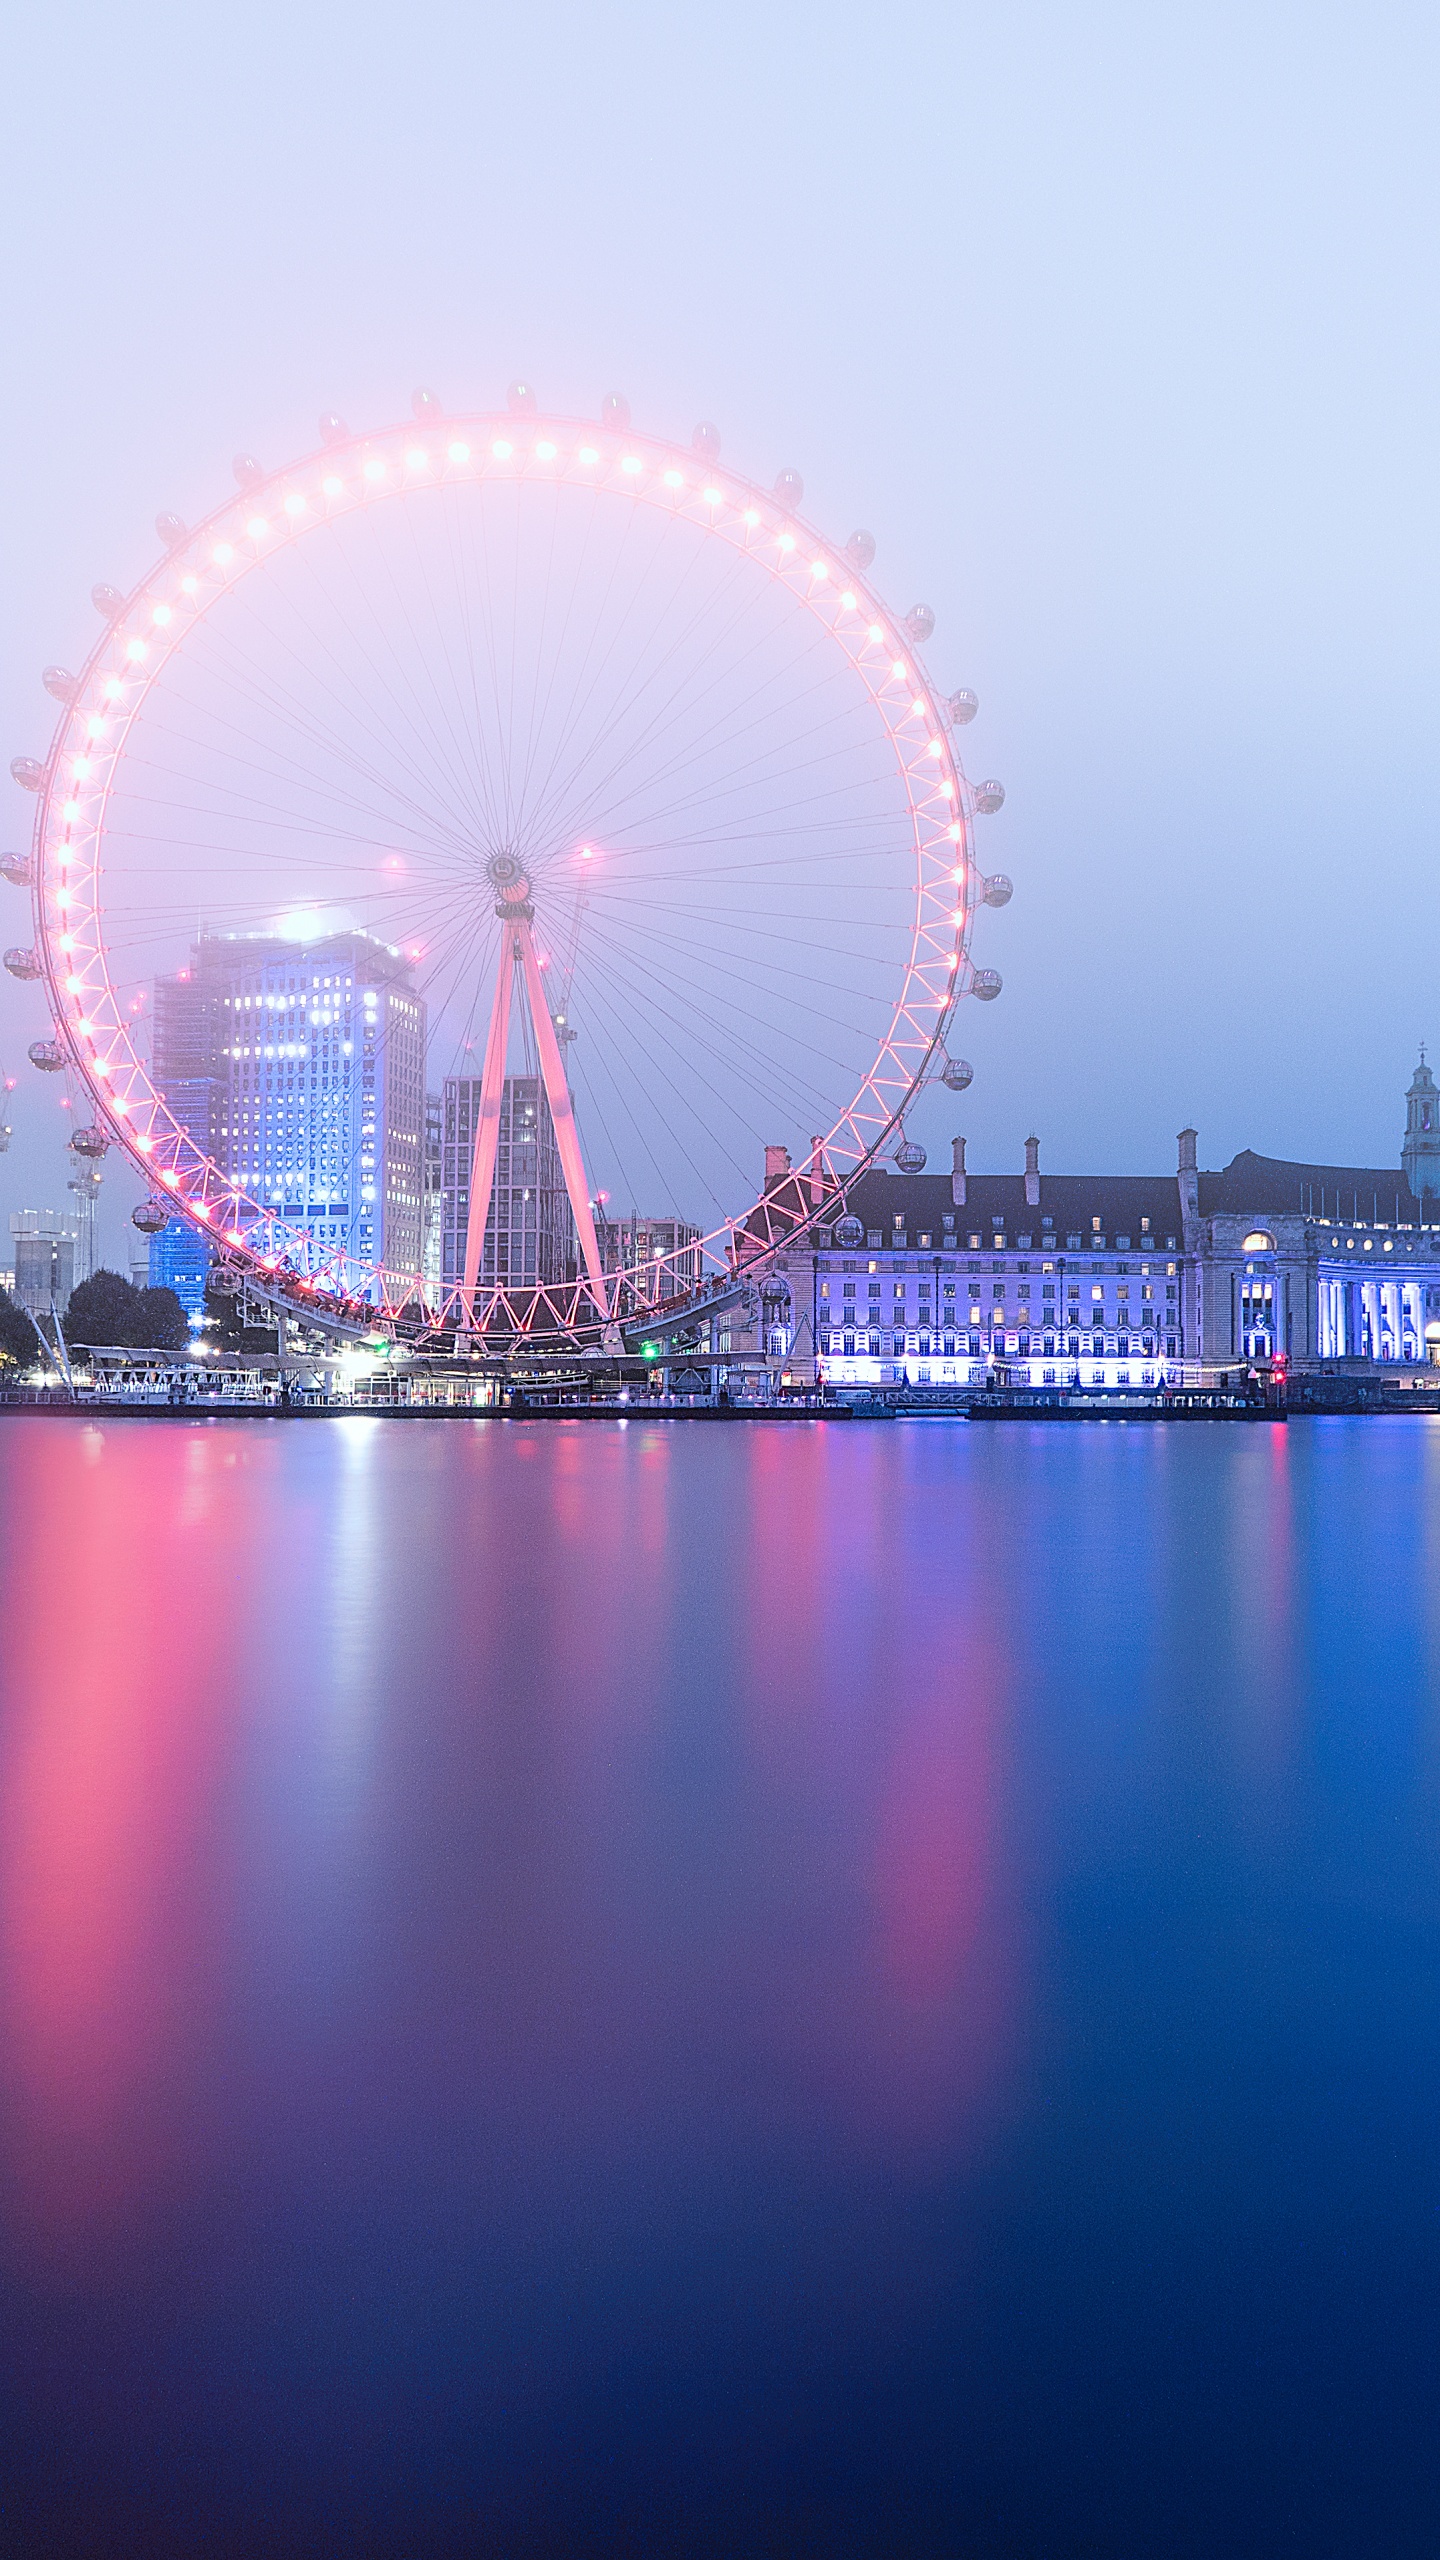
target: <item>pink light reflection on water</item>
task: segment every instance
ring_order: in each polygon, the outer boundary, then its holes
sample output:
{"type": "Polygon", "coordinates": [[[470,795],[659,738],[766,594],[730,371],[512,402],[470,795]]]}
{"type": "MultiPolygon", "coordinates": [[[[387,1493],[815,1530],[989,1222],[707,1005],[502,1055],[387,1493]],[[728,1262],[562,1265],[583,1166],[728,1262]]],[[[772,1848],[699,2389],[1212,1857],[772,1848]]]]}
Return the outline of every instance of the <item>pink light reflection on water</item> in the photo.
{"type": "Polygon", "coordinates": [[[214,1443],[192,1442],[181,1510],[185,1571],[173,1571],[174,1481],[137,1438],[8,1419],[6,1454],[25,1482],[24,1507],[11,1506],[0,1578],[0,1615],[6,1627],[3,1796],[0,1800],[0,1987],[13,2187],[37,2244],[79,2243],[114,2221],[137,2191],[170,2175],[186,2142],[184,2112],[168,2105],[206,2004],[219,1876],[198,1863],[209,1803],[223,1764],[236,1577],[227,1549],[214,1443]]]}
{"type": "Polygon", "coordinates": [[[902,2153],[978,2137],[1003,2099],[1018,2038],[1019,1933],[994,1840],[1009,1694],[1003,1642],[978,1633],[959,1495],[941,1489],[920,1571],[900,1448],[835,1426],[661,1425],[117,1425],[88,1438],[68,1423],[5,1424],[25,1501],[10,1504],[1,1593],[10,1632],[0,1770],[0,1980],[13,2186],[32,2240],[59,2255],[226,2180],[236,2144],[257,2145],[303,2187],[309,2162],[452,2138],[480,2175],[497,2137],[539,2150],[583,2139],[600,2155],[680,2126],[902,2153]],[[905,1516],[912,1560],[902,1570],[893,1524],[905,1516]]]}

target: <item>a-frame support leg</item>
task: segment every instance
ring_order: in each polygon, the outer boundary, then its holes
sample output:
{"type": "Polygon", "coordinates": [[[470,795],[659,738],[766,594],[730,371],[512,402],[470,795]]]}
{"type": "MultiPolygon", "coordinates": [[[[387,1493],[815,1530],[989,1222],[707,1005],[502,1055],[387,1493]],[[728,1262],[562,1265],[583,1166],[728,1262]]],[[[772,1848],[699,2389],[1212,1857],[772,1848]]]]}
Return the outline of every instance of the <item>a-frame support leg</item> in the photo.
{"type": "Polygon", "coordinates": [[[517,925],[516,940],[524,975],[544,1083],[576,1231],[595,1306],[602,1319],[608,1320],[609,1311],[582,1153],[564,1066],[545,994],[528,918],[517,925]]]}
{"type": "Polygon", "coordinates": [[[476,1121],[469,1193],[464,1274],[464,1296],[467,1322],[474,1324],[476,1293],[494,1179],[506,1063],[512,985],[518,949],[517,935],[507,926],[502,930],[500,955],[482,1075],[479,1115],[476,1121]]]}

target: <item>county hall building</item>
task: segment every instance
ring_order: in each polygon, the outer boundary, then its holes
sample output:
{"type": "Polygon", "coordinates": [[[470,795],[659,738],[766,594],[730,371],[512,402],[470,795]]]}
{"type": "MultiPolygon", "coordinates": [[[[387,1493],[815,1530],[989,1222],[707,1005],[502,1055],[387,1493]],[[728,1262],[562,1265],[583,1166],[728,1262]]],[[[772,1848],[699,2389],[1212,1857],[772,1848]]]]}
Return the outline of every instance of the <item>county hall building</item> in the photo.
{"type": "MultiPolygon", "coordinates": [[[[1039,1141],[1027,1140],[1023,1172],[974,1175],[956,1138],[948,1173],[872,1170],[855,1182],[840,1221],[804,1228],[762,1279],[758,1338],[734,1327],[715,1351],[756,1354],[796,1384],[817,1375],[840,1387],[977,1385],[999,1365],[1014,1383],[1149,1387],[1188,1368],[1284,1360],[1294,1369],[1417,1368],[1440,1360],[1440,1095],[1423,1055],[1407,1095],[1407,1126],[1396,1168],[1318,1166],[1241,1152],[1220,1172],[1199,1169],[1195,1131],[1181,1132],[1175,1171],[1163,1176],[1052,1175],[1041,1171],[1039,1141]]],[[[766,1190],[783,1199],[805,1181],[780,1147],[767,1150],[766,1190]]]]}

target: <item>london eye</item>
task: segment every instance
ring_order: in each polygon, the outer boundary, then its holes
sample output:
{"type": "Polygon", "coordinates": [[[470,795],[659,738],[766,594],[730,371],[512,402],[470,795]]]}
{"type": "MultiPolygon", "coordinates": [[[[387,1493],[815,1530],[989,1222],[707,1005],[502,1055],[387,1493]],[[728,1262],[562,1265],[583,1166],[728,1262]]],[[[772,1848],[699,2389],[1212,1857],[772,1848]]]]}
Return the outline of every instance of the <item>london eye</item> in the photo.
{"type": "Polygon", "coordinates": [[[977,909],[1010,893],[975,862],[974,825],[1004,794],[966,779],[955,735],[975,706],[926,672],[930,609],[891,612],[871,581],[872,537],[831,541],[806,521],[798,473],[763,487],[728,466],[710,425],[682,445],[636,430],[618,397],[594,420],[545,415],[528,385],[513,385],[504,411],[449,417],[422,391],[407,422],[362,434],[327,416],[317,449],[278,471],[238,456],[234,491],[197,527],[160,516],[161,556],[130,592],[96,588],[102,635],[78,674],[46,670],[61,712],[48,755],[11,768],[38,799],[32,851],[5,868],[33,896],[34,943],[5,952],[11,975],[42,981],[52,1013],[31,1060],[73,1080],[81,1152],[120,1150],[148,1186],[136,1225],[188,1219],[229,1269],[270,1297],[475,1341],[601,1342],[632,1312],[686,1306],[818,1219],[840,1220],[854,1177],[884,1153],[914,1163],[905,1117],[925,1082],[969,1083],[952,1043],[958,1005],[1000,987],[970,954],[977,909]],[[495,1247],[494,1208],[520,1089],[552,1138],[568,1216],[527,1263],[495,1247]],[[426,1267],[420,1168],[427,1085],[464,1096],[458,1205],[442,1264],[426,1267]],[[157,1057],[161,993],[210,970],[205,1116],[186,1106],[182,1061],[157,1057]],[[398,1005],[410,1040],[403,1079],[377,1099],[366,1080],[377,1020],[398,1005]]]}

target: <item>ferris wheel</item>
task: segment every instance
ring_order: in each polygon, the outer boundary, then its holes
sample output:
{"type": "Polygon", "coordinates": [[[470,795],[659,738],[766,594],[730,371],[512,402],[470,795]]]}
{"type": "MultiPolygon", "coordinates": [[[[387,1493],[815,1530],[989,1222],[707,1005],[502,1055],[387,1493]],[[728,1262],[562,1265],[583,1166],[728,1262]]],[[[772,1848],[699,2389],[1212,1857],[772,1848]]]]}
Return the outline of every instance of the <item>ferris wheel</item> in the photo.
{"type": "Polygon", "coordinates": [[[362,435],[325,416],[319,449],[277,472],[237,457],[236,490],[197,529],[160,515],[163,556],[131,592],[94,589],[105,630],[79,675],[45,670],[62,712],[46,759],[16,758],[13,777],[39,796],[32,852],[0,864],[33,898],[34,942],[4,953],[12,976],[44,982],[53,1018],[31,1061],[74,1080],[82,1155],[119,1147],[150,1188],[136,1225],[187,1218],[249,1282],[316,1309],[491,1339],[601,1339],[631,1312],[683,1304],[819,1220],[839,1220],[855,1176],[886,1152],[908,1170],[925,1160],[905,1117],[927,1081],[963,1090],[972,1071],[949,1047],[959,1002],[1000,991],[970,953],[978,906],[1006,903],[1010,882],[976,866],[973,823],[1004,801],[1000,785],[967,781],[955,744],[975,696],[939,690],[922,661],[933,613],[892,614],[871,584],[872,536],[832,543],[806,523],[794,470],[763,488],[721,462],[719,433],[702,424],[686,447],[637,431],[618,396],[593,420],[544,415],[530,386],[513,384],[503,412],[446,417],[432,392],[416,392],[410,421],[362,435]],[[338,1111],[354,1067],[335,977],[314,972],[314,1000],[217,996],[206,1071],[219,1100],[202,1126],[156,1058],[156,988],[184,980],[193,960],[283,950],[373,951],[414,997],[426,1045],[406,1107],[422,1123],[425,1085],[467,1094],[461,1205],[442,1271],[423,1267],[417,1219],[380,1219],[385,1170],[338,1111]],[[487,1222],[513,1139],[508,1098],[518,1075],[545,1104],[570,1214],[561,1262],[515,1275],[486,1254],[487,1222]],[[301,1183],[270,1125],[302,1083],[335,1135],[301,1183]]]}

